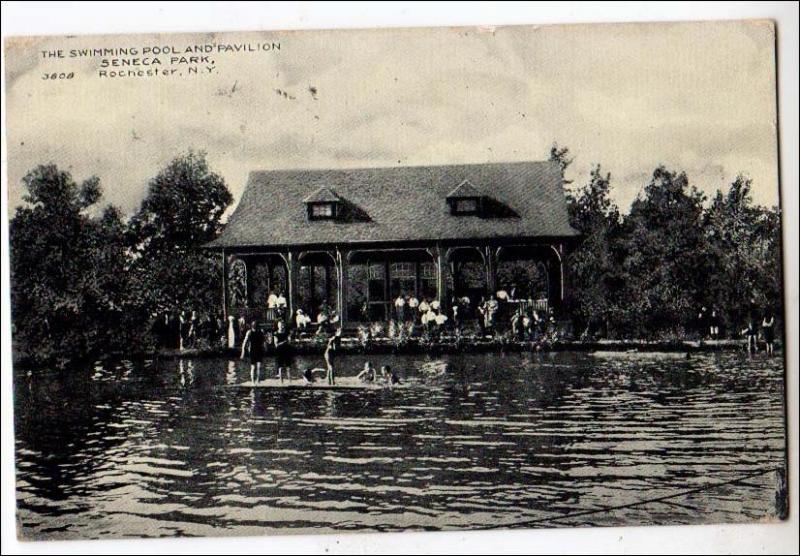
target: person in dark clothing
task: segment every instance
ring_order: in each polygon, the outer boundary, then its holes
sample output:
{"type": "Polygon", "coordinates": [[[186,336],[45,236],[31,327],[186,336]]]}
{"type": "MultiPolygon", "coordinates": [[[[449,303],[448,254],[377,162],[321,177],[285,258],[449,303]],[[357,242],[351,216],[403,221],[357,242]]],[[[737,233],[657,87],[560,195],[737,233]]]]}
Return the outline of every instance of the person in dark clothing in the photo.
{"type": "Polygon", "coordinates": [[[293,362],[292,351],[292,347],[290,341],[290,336],[283,321],[279,320],[277,324],[277,330],[273,335],[273,345],[275,349],[276,363],[278,370],[278,377],[282,383],[284,380],[284,371],[286,371],[286,379],[291,381],[291,366],[293,362]]]}
{"type": "Polygon", "coordinates": [[[165,349],[168,345],[168,316],[165,314],[157,314],[155,320],[151,328],[151,333],[158,349],[165,349]]]}
{"type": "Polygon", "coordinates": [[[245,353],[249,354],[251,366],[250,372],[251,382],[256,384],[260,381],[262,364],[265,351],[265,336],[259,327],[257,321],[253,321],[250,328],[245,335],[242,345],[241,359],[245,359],[245,353]]]}
{"type": "Polygon", "coordinates": [[[381,367],[381,375],[383,380],[389,384],[393,385],[397,385],[401,382],[399,377],[397,374],[390,366],[386,365],[381,367]]]}
{"type": "Polygon", "coordinates": [[[189,334],[190,326],[189,317],[185,311],[181,311],[179,315],[179,349],[182,351],[188,347],[189,334]]]}
{"type": "Polygon", "coordinates": [[[700,311],[698,315],[698,331],[700,332],[700,336],[701,340],[705,337],[706,332],[709,328],[709,313],[707,307],[703,306],[700,311]]]}
{"type": "Polygon", "coordinates": [[[767,356],[772,356],[774,353],[775,329],[775,318],[772,310],[767,310],[761,324],[762,326],[762,333],[766,346],[766,352],[767,356]]]}
{"type": "Polygon", "coordinates": [[[747,339],[747,349],[749,353],[753,353],[757,352],[757,340],[760,321],[758,309],[754,299],[751,299],[749,303],[748,312],[748,323],[746,331],[745,331],[747,339]]]}
{"type": "Polygon", "coordinates": [[[306,384],[315,384],[316,380],[315,374],[327,374],[327,369],[317,368],[312,369],[310,368],[305,368],[302,373],[302,377],[306,384]]]}

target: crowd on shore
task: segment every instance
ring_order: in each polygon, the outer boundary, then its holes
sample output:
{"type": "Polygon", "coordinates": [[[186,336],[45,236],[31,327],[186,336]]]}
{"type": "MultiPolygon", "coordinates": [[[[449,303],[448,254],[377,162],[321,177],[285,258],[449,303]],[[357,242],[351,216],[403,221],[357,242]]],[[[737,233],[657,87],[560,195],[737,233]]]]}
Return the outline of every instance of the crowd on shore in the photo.
{"type": "MultiPolygon", "coordinates": [[[[387,338],[398,345],[411,338],[434,342],[444,335],[459,337],[463,335],[494,338],[500,335],[507,340],[536,342],[558,340],[559,326],[553,309],[529,300],[518,300],[502,289],[494,294],[483,296],[474,306],[469,296],[453,296],[447,304],[430,297],[417,298],[414,294],[400,294],[392,302],[392,313],[387,321],[370,321],[368,303],[362,307],[362,324],[356,326],[357,336],[363,348],[368,348],[376,338],[387,338]]],[[[222,316],[190,310],[164,312],[156,317],[152,330],[158,349],[198,349],[239,348],[253,324],[243,316],[229,315],[226,323],[222,316]]],[[[290,316],[285,295],[280,291],[270,292],[267,302],[266,334],[273,335],[281,325],[289,339],[313,338],[322,343],[341,327],[340,315],[327,302],[320,305],[312,318],[310,313],[300,307],[290,316]]],[[[770,308],[761,310],[753,299],[749,301],[747,327],[736,332],[746,339],[748,351],[755,352],[762,341],[769,355],[774,352],[776,317],[770,308]]],[[[695,315],[696,333],[702,341],[721,339],[721,319],[715,307],[702,306],[695,315]]]]}

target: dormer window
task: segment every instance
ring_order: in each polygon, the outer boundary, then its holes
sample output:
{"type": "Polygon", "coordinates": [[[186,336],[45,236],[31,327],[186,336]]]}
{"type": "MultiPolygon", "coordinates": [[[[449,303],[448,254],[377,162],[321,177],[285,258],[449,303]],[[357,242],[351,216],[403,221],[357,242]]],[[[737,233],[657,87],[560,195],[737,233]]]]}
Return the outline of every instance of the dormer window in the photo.
{"type": "Polygon", "coordinates": [[[452,208],[452,212],[455,214],[477,214],[479,207],[479,198],[463,198],[454,200],[454,205],[452,208]]]}
{"type": "Polygon", "coordinates": [[[339,205],[341,200],[336,193],[326,187],[320,187],[304,199],[307,208],[308,220],[334,220],[337,218],[339,205]]]}
{"type": "Polygon", "coordinates": [[[311,203],[309,217],[314,220],[323,219],[330,219],[335,218],[336,212],[336,208],[334,203],[311,203]]]}
{"type": "Polygon", "coordinates": [[[447,195],[447,201],[450,206],[451,214],[456,215],[475,215],[480,216],[483,211],[483,204],[484,196],[467,180],[465,180],[447,195]]]}

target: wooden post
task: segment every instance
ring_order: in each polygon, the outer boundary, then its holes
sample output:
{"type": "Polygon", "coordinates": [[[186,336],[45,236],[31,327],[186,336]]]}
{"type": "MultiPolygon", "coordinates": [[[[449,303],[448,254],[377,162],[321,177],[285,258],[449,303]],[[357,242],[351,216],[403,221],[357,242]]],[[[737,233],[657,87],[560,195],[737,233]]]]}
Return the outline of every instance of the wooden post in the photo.
{"type": "Polygon", "coordinates": [[[337,311],[339,315],[340,322],[340,326],[344,326],[347,319],[347,289],[348,285],[347,268],[347,262],[349,251],[342,251],[337,248],[336,252],[337,266],[337,278],[338,282],[337,295],[337,311]]]}
{"type": "Polygon", "coordinates": [[[559,280],[560,288],[560,303],[563,303],[565,298],[565,290],[566,286],[565,282],[566,276],[565,277],[563,258],[564,260],[564,244],[559,242],[558,253],[558,260],[560,275],[560,282],[559,280]]]}
{"type": "Polygon", "coordinates": [[[222,299],[223,319],[226,327],[227,327],[228,307],[228,287],[227,289],[228,271],[227,258],[224,247],[222,250],[222,299]]]}
{"type": "Polygon", "coordinates": [[[495,260],[492,247],[488,245],[484,249],[485,257],[486,279],[488,294],[492,295],[496,293],[496,275],[495,260]]]}
{"type": "Polygon", "coordinates": [[[247,308],[253,308],[253,290],[251,276],[252,267],[255,265],[249,261],[252,261],[252,257],[245,257],[241,256],[240,259],[244,265],[245,269],[245,286],[246,304],[247,308]]]}
{"type": "Polygon", "coordinates": [[[331,277],[330,266],[326,264],[323,268],[324,270],[324,275],[325,285],[324,289],[325,293],[324,303],[327,307],[330,298],[331,282],[331,277]]]}
{"type": "Polygon", "coordinates": [[[441,246],[437,244],[435,248],[437,281],[437,298],[441,307],[445,307],[445,296],[444,287],[445,283],[443,275],[444,264],[441,246]]]}
{"type": "Polygon", "coordinates": [[[298,262],[296,254],[288,250],[287,265],[288,309],[287,321],[291,322],[297,306],[298,280],[299,271],[298,262]]]}

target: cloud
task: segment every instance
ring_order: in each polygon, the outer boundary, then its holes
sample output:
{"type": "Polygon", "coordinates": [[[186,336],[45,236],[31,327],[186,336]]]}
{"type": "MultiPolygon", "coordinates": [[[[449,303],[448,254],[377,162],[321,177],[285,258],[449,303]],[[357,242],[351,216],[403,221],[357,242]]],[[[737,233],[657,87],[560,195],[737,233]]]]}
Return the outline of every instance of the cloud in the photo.
{"type": "Polygon", "coordinates": [[[499,28],[490,33],[471,29],[388,30],[54,38],[14,42],[7,52],[7,113],[10,209],[21,203],[20,179],[36,164],[54,162],[72,170],[77,180],[98,174],[105,189],[105,199],[131,214],[144,196],[148,180],[175,155],[191,148],[207,150],[212,167],[223,175],[238,199],[249,171],[261,169],[456,163],[545,159],[553,140],[568,146],[577,158],[568,172],[577,185],[585,181],[594,163],[600,163],[615,179],[614,197],[626,207],[658,164],[685,170],[697,185],[710,193],[744,171],[754,179],[755,201],[774,205],[778,200],[776,156],[773,37],[769,23],[727,23],[499,28]],[[61,64],[77,73],[71,82],[42,82],[41,72],[55,65],[38,57],[40,49],[159,44],[222,43],[280,42],[280,51],[215,55],[217,74],[176,78],[101,79],[96,76],[99,59],[83,59],[61,64]]]}

